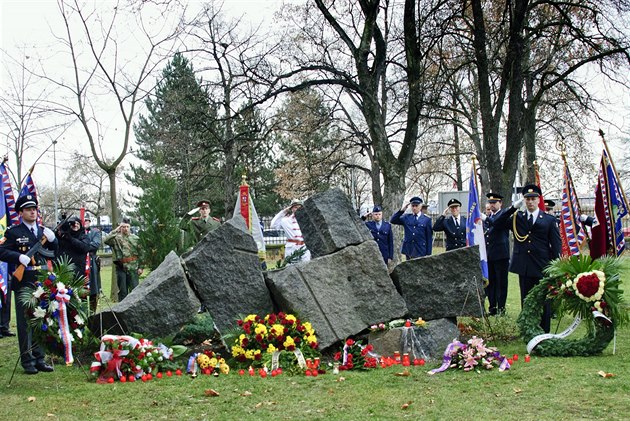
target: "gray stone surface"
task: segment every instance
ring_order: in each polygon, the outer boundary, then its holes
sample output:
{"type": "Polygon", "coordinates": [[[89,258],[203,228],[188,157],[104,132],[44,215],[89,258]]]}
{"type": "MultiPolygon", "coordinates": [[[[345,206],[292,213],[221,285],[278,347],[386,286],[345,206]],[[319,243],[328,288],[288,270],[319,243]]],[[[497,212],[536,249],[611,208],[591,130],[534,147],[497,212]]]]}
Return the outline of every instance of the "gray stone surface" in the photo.
{"type": "Polygon", "coordinates": [[[431,320],[449,317],[464,316],[481,317],[484,300],[485,296],[480,266],[478,246],[473,246],[446,252],[441,254],[414,259],[400,263],[392,271],[391,276],[398,290],[402,295],[413,318],[421,317],[425,320],[431,320]]]}
{"type": "Polygon", "coordinates": [[[198,311],[200,303],[189,285],[179,257],[172,251],[159,266],[122,301],[113,305],[110,310],[104,311],[93,316],[90,325],[96,332],[118,334],[140,333],[150,338],[157,338],[167,336],[176,332],[187,323],[193,320],[198,311]],[[101,332],[101,321],[102,320],[103,332],[101,332]]]}
{"type": "Polygon", "coordinates": [[[346,195],[338,187],[315,195],[305,201],[302,209],[296,213],[296,218],[300,226],[305,242],[313,257],[328,255],[350,245],[356,245],[366,241],[373,241],[371,234],[357,214],[346,195]]]}
{"type": "Polygon", "coordinates": [[[236,327],[236,321],[241,315],[254,314],[264,315],[273,311],[273,305],[260,268],[257,247],[253,238],[247,231],[244,219],[239,214],[215,230],[207,234],[195,247],[192,251],[183,256],[184,264],[190,281],[204,305],[211,315],[220,333],[236,327]]]}
{"type": "Polygon", "coordinates": [[[338,252],[306,262],[302,262],[277,271],[272,271],[265,274],[267,283],[276,303],[282,311],[298,314],[301,319],[311,322],[316,332],[322,350],[349,336],[358,334],[373,324],[403,317],[407,311],[405,304],[393,285],[375,242],[371,240],[356,246],[349,246],[338,252]]]}
{"type": "Polygon", "coordinates": [[[392,356],[396,350],[402,354],[408,353],[411,359],[420,358],[427,360],[441,360],[447,345],[455,339],[459,339],[459,331],[455,319],[439,319],[427,322],[425,327],[417,327],[415,326],[408,328],[401,327],[381,332],[371,332],[368,338],[368,342],[374,346],[374,352],[380,355],[387,356],[392,356]]]}

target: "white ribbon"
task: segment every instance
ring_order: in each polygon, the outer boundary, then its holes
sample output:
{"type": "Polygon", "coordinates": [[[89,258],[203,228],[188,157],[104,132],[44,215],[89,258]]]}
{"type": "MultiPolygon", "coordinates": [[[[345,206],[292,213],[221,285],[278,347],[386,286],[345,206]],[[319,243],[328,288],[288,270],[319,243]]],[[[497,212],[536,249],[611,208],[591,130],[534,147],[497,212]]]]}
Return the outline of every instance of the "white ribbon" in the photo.
{"type": "MultiPolygon", "coordinates": [[[[531,353],[534,348],[539,344],[544,341],[550,339],[561,339],[565,338],[574,332],[580,324],[582,320],[579,315],[578,315],[570,326],[562,332],[558,334],[547,333],[536,336],[529,341],[527,345],[527,352],[531,353]]],[[[598,311],[593,311],[592,313],[594,318],[603,318],[611,323],[610,319],[600,312],[598,311]]]]}

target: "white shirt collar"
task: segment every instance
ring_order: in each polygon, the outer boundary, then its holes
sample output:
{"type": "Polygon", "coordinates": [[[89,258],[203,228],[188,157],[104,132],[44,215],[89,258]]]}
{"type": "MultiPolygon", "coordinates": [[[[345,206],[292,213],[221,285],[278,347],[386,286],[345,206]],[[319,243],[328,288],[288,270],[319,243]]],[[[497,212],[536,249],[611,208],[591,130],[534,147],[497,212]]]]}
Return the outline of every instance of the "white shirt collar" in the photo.
{"type": "Polygon", "coordinates": [[[531,214],[533,217],[534,224],[537,219],[540,211],[540,210],[538,207],[535,211],[530,213],[528,210],[527,213],[527,217],[529,220],[529,215],[531,214]]]}

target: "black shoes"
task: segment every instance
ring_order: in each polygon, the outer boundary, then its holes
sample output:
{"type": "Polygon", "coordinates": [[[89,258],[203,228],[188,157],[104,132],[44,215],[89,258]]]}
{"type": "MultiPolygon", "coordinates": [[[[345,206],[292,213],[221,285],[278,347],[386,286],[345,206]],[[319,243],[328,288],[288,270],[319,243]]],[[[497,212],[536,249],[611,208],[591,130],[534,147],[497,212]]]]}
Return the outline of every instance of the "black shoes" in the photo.
{"type": "Polygon", "coordinates": [[[16,335],[16,334],[7,330],[5,331],[1,331],[0,333],[0,337],[15,337],[16,335]]]}
{"type": "Polygon", "coordinates": [[[33,375],[38,373],[38,369],[33,366],[27,366],[29,367],[24,367],[24,373],[29,375],[33,375]]]}
{"type": "Polygon", "coordinates": [[[54,370],[54,368],[50,365],[47,364],[43,362],[41,363],[37,363],[35,366],[36,370],[43,372],[53,372],[54,370]]]}

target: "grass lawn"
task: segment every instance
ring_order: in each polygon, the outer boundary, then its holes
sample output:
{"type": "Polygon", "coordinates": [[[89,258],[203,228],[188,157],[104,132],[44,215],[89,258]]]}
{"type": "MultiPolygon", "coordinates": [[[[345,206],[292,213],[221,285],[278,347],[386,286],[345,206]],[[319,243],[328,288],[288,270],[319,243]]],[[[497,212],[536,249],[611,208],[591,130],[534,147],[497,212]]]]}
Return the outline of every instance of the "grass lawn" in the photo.
{"type": "MultiPolygon", "coordinates": [[[[234,371],[226,376],[173,377],[144,383],[101,385],[89,380],[87,372],[91,361],[82,361],[83,367],[57,365],[55,372],[26,376],[19,366],[10,386],[8,384],[18,355],[17,340],[13,338],[0,338],[0,400],[3,410],[0,419],[5,420],[168,419],[221,420],[261,420],[326,419],[336,420],[373,419],[382,420],[405,419],[444,419],[477,418],[485,420],[620,420],[629,418],[630,398],[630,327],[618,331],[614,355],[612,342],[601,356],[578,358],[533,357],[530,363],[524,363],[525,345],[520,339],[505,343],[492,343],[504,354],[522,356],[509,371],[470,372],[450,371],[432,376],[426,374],[427,369],[437,367],[437,362],[428,367],[411,367],[411,375],[407,377],[395,376],[402,368],[375,369],[370,371],[344,372],[338,376],[327,374],[314,378],[283,375],[276,378],[241,377],[234,371]],[[217,390],[219,397],[208,397],[204,392],[209,389],[217,390]],[[598,375],[599,371],[613,373],[614,377],[604,378],[598,375]]],[[[520,309],[517,278],[511,276],[508,303],[508,321],[516,318],[520,309]]],[[[625,289],[630,289],[630,259],[626,259],[623,276],[625,289]]],[[[104,267],[103,275],[105,294],[109,297],[110,269],[104,267]]]]}

